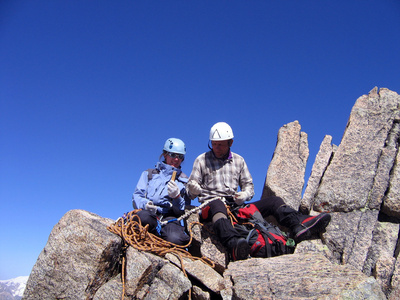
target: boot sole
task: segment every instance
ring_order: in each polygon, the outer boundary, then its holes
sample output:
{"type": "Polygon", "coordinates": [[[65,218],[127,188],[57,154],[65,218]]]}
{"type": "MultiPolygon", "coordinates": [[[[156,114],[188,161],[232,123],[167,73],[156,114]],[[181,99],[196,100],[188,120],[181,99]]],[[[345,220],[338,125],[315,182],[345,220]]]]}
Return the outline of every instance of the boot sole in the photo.
{"type": "Polygon", "coordinates": [[[249,254],[250,248],[246,240],[242,239],[240,239],[234,252],[234,258],[233,256],[234,261],[239,260],[244,260],[248,258],[249,254]]]}
{"type": "Polygon", "coordinates": [[[330,215],[325,213],[321,213],[323,214],[320,214],[320,218],[313,224],[310,226],[305,228],[296,234],[295,239],[297,243],[298,243],[311,236],[316,233],[318,233],[327,227],[331,219],[330,215]]]}

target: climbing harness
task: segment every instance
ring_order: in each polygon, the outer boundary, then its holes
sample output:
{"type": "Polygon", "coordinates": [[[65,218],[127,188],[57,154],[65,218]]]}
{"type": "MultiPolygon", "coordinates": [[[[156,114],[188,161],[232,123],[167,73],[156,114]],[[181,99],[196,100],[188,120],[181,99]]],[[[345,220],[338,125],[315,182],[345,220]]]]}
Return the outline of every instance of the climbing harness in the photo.
{"type": "Polygon", "coordinates": [[[187,218],[192,214],[199,212],[200,210],[206,206],[211,202],[215,200],[221,200],[225,205],[226,203],[226,201],[224,197],[214,197],[216,198],[212,198],[205,201],[200,205],[188,211],[184,214],[178,218],[171,219],[167,221],[161,221],[161,225],[165,225],[171,222],[176,221],[181,222],[179,221],[183,220],[187,218]]]}

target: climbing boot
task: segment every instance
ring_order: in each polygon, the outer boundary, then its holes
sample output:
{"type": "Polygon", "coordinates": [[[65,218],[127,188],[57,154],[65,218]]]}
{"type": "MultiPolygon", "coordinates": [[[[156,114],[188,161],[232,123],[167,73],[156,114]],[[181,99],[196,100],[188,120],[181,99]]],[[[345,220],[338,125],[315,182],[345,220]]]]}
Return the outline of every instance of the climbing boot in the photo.
{"type": "Polygon", "coordinates": [[[246,240],[240,236],[236,229],[232,225],[229,219],[225,218],[219,218],[213,225],[213,229],[216,234],[221,242],[227,249],[230,257],[233,261],[246,259],[248,257],[250,249],[248,244],[246,240]]]}
{"type": "Polygon", "coordinates": [[[331,219],[331,215],[327,213],[322,213],[316,216],[309,216],[306,218],[299,224],[293,228],[294,240],[298,243],[306,239],[310,238],[313,234],[318,233],[319,233],[325,230],[331,219]]]}
{"type": "Polygon", "coordinates": [[[250,248],[246,239],[242,238],[233,238],[228,241],[227,246],[228,251],[231,259],[233,261],[240,260],[244,260],[248,258],[250,250],[250,248]]]}

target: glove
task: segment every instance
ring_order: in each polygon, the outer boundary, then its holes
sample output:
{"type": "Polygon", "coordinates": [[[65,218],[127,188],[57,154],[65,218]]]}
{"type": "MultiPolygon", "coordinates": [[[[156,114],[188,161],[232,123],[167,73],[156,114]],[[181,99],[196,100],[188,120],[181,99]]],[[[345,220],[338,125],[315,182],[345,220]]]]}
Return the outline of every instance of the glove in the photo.
{"type": "Polygon", "coordinates": [[[145,209],[146,210],[148,211],[156,214],[157,212],[157,210],[158,206],[152,204],[154,203],[151,201],[150,200],[147,204],[146,202],[145,209]]]}
{"type": "Polygon", "coordinates": [[[169,197],[173,199],[177,198],[180,194],[180,192],[179,188],[176,183],[177,182],[170,180],[167,185],[168,187],[168,193],[169,197]]]}
{"type": "Polygon", "coordinates": [[[236,193],[235,193],[233,197],[234,200],[236,204],[240,206],[241,205],[247,200],[248,196],[247,192],[245,191],[241,191],[236,193]]]}
{"type": "Polygon", "coordinates": [[[187,187],[188,190],[190,194],[194,197],[196,197],[201,194],[202,189],[198,183],[196,181],[192,180],[188,182],[187,187]]]}

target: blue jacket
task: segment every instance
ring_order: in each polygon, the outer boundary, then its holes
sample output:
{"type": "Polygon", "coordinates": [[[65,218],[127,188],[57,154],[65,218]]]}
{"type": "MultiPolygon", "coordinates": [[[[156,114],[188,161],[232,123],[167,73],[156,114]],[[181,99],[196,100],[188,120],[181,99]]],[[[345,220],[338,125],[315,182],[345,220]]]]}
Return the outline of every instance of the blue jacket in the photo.
{"type": "Polygon", "coordinates": [[[147,170],[142,173],[132,197],[133,205],[138,209],[145,209],[146,204],[148,201],[152,201],[154,205],[158,206],[158,213],[165,215],[172,215],[179,216],[184,213],[185,204],[190,204],[190,199],[186,192],[185,186],[188,179],[186,175],[178,168],[173,167],[162,162],[158,162],[155,169],[159,172],[152,174],[152,179],[148,180],[148,172],[147,170]],[[168,195],[168,189],[167,185],[171,178],[173,171],[177,172],[175,181],[181,191],[181,195],[175,199],[171,199],[168,195]]]}

